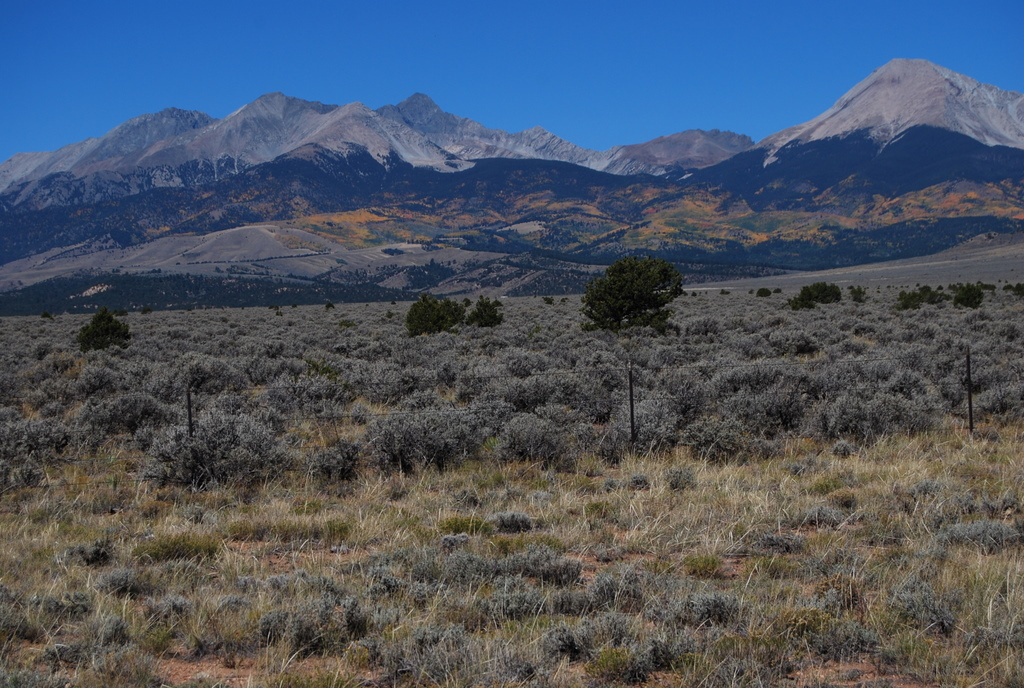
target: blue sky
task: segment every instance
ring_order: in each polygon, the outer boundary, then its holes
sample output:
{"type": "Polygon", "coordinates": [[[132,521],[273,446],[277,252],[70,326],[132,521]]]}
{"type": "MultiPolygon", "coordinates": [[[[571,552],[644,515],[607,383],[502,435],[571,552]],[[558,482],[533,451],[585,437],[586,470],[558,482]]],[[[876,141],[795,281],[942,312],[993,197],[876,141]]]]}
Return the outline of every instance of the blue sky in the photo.
{"type": "Polygon", "coordinates": [[[758,139],[819,114],[874,69],[895,57],[924,58],[1001,88],[1024,92],[1024,4],[1021,0],[912,2],[864,0],[853,3],[806,2],[568,1],[494,3],[453,0],[382,2],[227,2],[182,0],[163,2],[11,2],[0,21],[0,161],[20,151],[47,150],[103,133],[133,116],[173,106],[222,117],[264,93],[278,91],[300,98],[338,104],[359,101],[373,107],[397,102],[417,91],[429,94],[443,109],[493,127],[516,131],[539,125],[579,145],[601,149],[693,128],[733,130],[758,139]]]}

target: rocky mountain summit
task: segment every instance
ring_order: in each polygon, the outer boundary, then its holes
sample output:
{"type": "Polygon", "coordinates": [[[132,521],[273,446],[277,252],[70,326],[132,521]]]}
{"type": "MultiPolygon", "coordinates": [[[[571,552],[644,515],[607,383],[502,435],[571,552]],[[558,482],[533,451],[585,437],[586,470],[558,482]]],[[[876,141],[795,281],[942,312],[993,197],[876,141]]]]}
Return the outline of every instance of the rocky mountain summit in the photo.
{"type": "Polygon", "coordinates": [[[888,144],[912,127],[929,126],[965,135],[988,146],[999,145],[1024,149],[1024,94],[1003,90],[921,59],[895,59],[877,69],[850,90],[825,112],[805,123],[781,131],[759,142],[757,147],[767,149],[769,162],[782,147],[794,142],[804,143],[846,136],[852,133],[867,130],[873,140],[883,145],[888,144]]]}

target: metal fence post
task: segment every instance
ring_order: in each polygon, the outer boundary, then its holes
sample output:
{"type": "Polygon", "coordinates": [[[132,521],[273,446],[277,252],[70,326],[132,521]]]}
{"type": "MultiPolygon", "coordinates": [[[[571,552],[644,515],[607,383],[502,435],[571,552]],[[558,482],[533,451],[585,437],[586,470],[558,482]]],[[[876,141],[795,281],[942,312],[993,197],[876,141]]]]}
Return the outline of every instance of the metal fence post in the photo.
{"type": "Polygon", "coordinates": [[[632,449],[636,443],[637,435],[635,420],[634,386],[634,382],[632,362],[630,360],[628,367],[629,410],[630,414],[630,444],[632,449]]]}
{"type": "Polygon", "coordinates": [[[970,347],[968,346],[966,350],[966,379],[967,393],[968,411],[969,431],[973,436],[974,430],[973,395],[973,390],[971,368],[971,360],[970,347]]]}
{"type": "Polygon", "coordinates": [[[190,384],[186,383],[186,397],[187,413],[188,433],[188,437],[192,438],[194,434],[192,400],[191,395],[190,384]]]}

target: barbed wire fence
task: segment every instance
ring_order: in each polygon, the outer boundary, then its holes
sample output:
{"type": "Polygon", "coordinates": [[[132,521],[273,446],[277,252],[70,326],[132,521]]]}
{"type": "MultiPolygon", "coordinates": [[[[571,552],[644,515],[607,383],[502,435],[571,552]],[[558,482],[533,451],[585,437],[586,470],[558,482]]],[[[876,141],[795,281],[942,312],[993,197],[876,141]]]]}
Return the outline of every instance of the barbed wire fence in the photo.
{"type": "MultiPolygon", "coordinates": [[[[700,362],[679,365],[639,366],[628,360],[620,365],[541,370],[519,373],[458,374],[453,381],[463,385],[506,380],[523,382],[528,380],[569,376],[594,375],[606,380],[617,380],[621,383],[622,407],[628,410],[629,448],[635,448],[643,421],[636,413],[638,401],[672,403],[672,397],[653,395],[648,388],[638,389],[638,378],[649,380],[668,373],[684,373],[707,377],[742,369],[779,370],[794,368],[819,369],[823,367],[848,366],[854,367],[875,363],[903,363],[904,359],[897,356],[836,359],[820,358],[776,360],[760,360],[740,363],[700,362]]],[[[345,422],[367,423],[374,419],[436,415],[440,412],[477,415],[508,410],[508,404],[461,404],[448,400],[447,405],[418,408],[395,408],[376,412],[362,405],[357,411],[350,408],[355,402],[349,401],[349,411],[340,411],[335,403],[306,418],[318,424],[333,423],[335,435],[339,435],[338,424],[345,422]]],[[[268,394],[295,394],[297,385],[303,380],[318,379],[337,393],[326,395],[331,398],[345,398],[347,390],[346,383],[328,379],[316,372],[314,365],[304,373],[295,375],[293,381],[233,388],[232,392],[248,392],[259,404],[266,405],[268,394]]],[[[188,379],[188,372],[183,367],[180,377],[182,389],[181,409],[188,437],[195,437],[197,412],[205,397],[188,379]]],[[[975,429],[974,389],[970,348],[965,348],[962,359],[948,360],[945,367],[952,368],[957,360],[962,374],[967,433],[973,436],[975,429]]],[[[126,481],[138,484],[148,482],[147,478],[115,473],[100,479],[80,475],[64,480],[44,480],[37,484],[24,487],[51,488],[69,484],[85,488],[95,485],[110,485],[126,481]]],[[[91,455],[83,458],[84,448],[79,448],[78,458],[63,458],[59,463],[63,465],[112,465],[125,459],[114,456],[91,455]]],[[[872,383],[842,385],[840,392],[876,392],[879,385],[872,383]]],[[[315,451],[324,448],[323,442],[307,442],[290,446],[301,453],[315,451]]],[[[452,386],[441,382],[436,373],[432,379],[419,381],[435,388],[452,386]]],[[[7,402],[23,403],[31,401],[26,396],[6,395],[7,402]]],[[[0,497],[7,491],[0,474],[0,497]]],[[[813,390],[803,390],[802,394],[810,394],[813,390]]],[[[325,434],[321,425],[319,435],[325,434]]]]}

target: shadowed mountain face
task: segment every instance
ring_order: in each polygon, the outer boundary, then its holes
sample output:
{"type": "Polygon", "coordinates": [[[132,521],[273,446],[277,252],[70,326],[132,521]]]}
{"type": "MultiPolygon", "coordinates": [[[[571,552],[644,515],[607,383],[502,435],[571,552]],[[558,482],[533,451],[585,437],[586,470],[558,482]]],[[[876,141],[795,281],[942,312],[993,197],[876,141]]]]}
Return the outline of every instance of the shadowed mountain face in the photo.
{"type": "Polygon", "coordinates": [[[91,251],[140,245],[160,237],[203,234],[264,222],[282,223],[359,248],[408,243],[463,250],[607,263],[624,254],[640,252],[665,256],[700,274],[726,274],[725,266],[820,268],[937,252],[979,233],[1018,231],[1024,222],[1024,96],[992,87],[921,60],[895,60],[873,73],[820,116],[754,144],[748,137],[721,131],[687,131],[600,152],[581,148],[539,127],[511,134],[444,111],[423,93],[373,111],[358,102],[339,107],[270,93],[217,121],[201,113],[170,109],[132,119],[103,136],[47,153],[20,154],[0,165],[0,264],[51,250],[91,251]]]}
{"type": "Polygon", "coordinates": [[[693,174],[691,181],[727,188],[757,210],[803,209],[812,210],[835,206],[836,202],[865,202],[876,195],[891,198],[953,180],[992,183],[1008,180],[1024,181],[1024,150],[1002,146],[987,146],[965,135],[930,126],[916,126],[903,131],[899,138],[887,143],[879,142],[868,129],[850,132],[843,136],[803,142],[793,141],[772,154],[771,164],[765,164],[765,148],[761,147],[741,153],[718,165],[693,174]]]}

